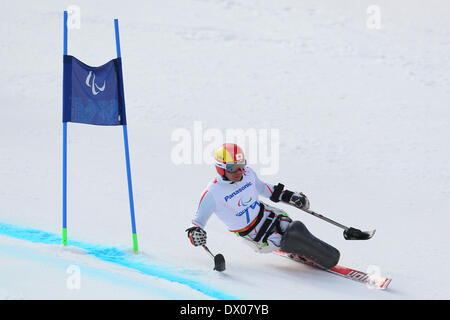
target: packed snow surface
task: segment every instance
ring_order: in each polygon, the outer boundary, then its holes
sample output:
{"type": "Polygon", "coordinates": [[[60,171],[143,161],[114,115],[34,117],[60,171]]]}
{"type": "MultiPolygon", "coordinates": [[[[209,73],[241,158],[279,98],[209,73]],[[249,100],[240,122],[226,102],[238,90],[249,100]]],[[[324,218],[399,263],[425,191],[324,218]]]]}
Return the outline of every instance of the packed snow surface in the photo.
{"type": "Polygon", "coordinates": [[[2,117],[0,135],[0,299],[450,299],[450,277],[443,275],[450,260],[450,241],[448,235],[450,199],[450,75],[450,4],[446,1],[326,1],[262,0],[84,1],[19,1],[0,3],[0,60],[2,117]],[[365,230],[378,230],[369,241],[345,241],[339,228],[286,205],[275,204],[306,225],[313,234],[341,250],[340,264],[363,271],[376,270],[394,280],[385,292],[272,255],[256,254],[213,215],[206,228],[210,250],[224,255],[228,269],[222,273],[214,271],[212,258],[201,248],[191,247],[185,235],[204,189],[216,174],[210,159],[221,135],[225,140],[231,132],[240,133],[251,166],[265,182],[282,183],[290,190],[302,191],[309,197],[312,209],[343,224],[365,230]],[[62,208],[62,69],[64,10],[70,10],[68,53],[95,67],[116,57],[113,18],[119,19],[139,254],[133,254],[122,128],[68,123],[68,247],[61,246],[62,208]]]}

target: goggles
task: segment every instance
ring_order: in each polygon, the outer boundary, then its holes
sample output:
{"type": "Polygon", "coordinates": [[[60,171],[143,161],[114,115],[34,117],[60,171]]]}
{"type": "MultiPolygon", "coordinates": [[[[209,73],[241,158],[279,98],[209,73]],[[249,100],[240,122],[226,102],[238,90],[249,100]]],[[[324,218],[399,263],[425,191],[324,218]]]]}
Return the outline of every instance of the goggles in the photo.
{"type": "Polygon", "coordinates": [[[223,164],[225,163],[216,162],[216,165],[221,168],[227,171],[227,172],[234,173],[240,169],[242,171],[244,171],[246,166],[246,160],[245,162],[239,163],[229,163],[223,164]]]}
{"type": "Polygon", "coordinates": [[[234,173],[240,169],[242,170],[240,171],[244,171],[245,169],[246,164],[244,163],[240,163],[242,164],[226,164],[226,168],[225,169],[227,172],[234,173]]]}

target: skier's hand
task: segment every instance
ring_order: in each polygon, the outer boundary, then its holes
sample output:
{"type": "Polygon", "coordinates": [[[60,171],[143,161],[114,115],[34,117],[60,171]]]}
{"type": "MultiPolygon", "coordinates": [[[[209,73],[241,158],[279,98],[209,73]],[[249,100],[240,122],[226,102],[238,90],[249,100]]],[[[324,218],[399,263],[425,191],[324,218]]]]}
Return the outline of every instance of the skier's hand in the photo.
{"type": "Polygon", "coordinates": [[[201,246],[206,244],[207,234],[206,236],[206,231],[198,227],[195,226],[190,228],[186,229],[187,235],[192,245],[197,246],[201,246]]]}
{"type": "Polygon", "coordinates": [[[289,203],[301,209],[308,210],[310,206],[310,203],[308,198],[304,194],[300,192],[301,193],[294,192],[296,193],[293,193],[289,201],[289,203]]]}

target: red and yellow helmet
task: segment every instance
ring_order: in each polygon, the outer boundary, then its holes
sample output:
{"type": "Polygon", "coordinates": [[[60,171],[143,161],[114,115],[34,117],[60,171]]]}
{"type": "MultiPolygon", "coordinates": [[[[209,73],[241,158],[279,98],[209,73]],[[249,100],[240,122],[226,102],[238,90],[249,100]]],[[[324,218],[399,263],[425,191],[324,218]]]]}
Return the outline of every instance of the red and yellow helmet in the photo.
{"type": "Polygon", "coordinates": [[[225,175],[225,170],[229,172],[234,172],[238,170],[244,170],[246,165],[246,161],[245,156],[243,151],[237,144],[231,143],[226,143],[221,146],[215,151],[215,166],[217,171],[221,176],[225,175]]]}

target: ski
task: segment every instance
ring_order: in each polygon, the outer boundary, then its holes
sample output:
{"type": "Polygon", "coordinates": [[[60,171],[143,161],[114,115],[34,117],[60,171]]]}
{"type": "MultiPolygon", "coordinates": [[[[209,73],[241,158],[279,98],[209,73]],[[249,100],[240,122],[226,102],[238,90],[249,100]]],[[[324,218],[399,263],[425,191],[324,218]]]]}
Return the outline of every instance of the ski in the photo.
{"type": "Polygon", "coordinates": [[[350,268],[337,265],[330,269],[325,269],[315,264],[311,261],[299,255],[287,253],[280,250],[277,250],[273,252],[278,255],[300,263],[311,266],[330,273],[341,276],[348,279],[356,281],[360,283],[366,284],[372,287],[379,289],[386,289],[392,280],[392,279],[372,274],[370,274],[350,268]]]}

